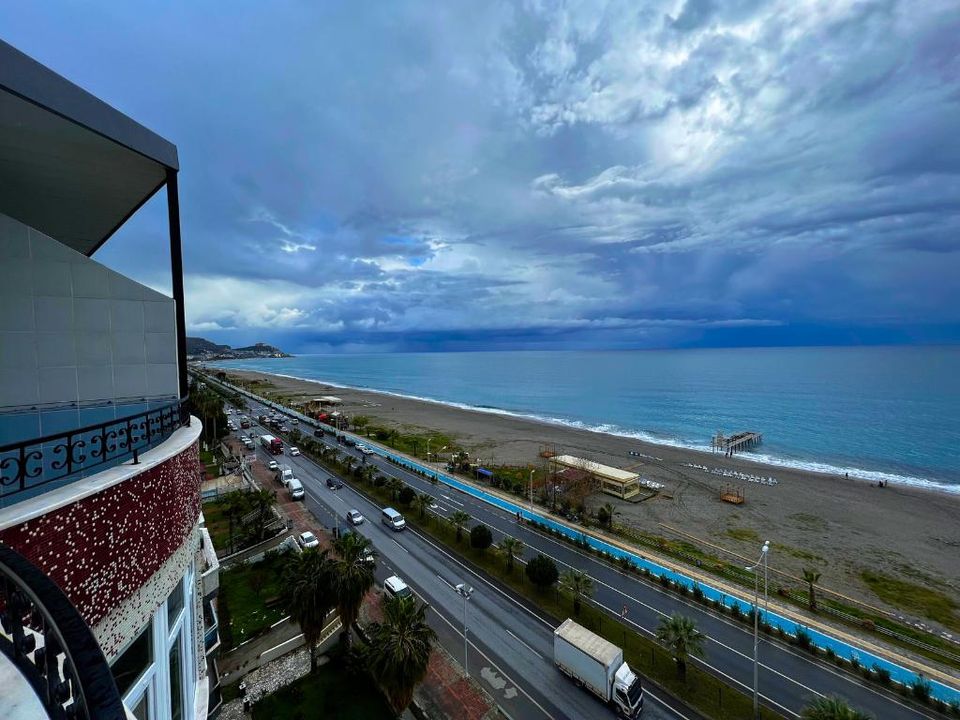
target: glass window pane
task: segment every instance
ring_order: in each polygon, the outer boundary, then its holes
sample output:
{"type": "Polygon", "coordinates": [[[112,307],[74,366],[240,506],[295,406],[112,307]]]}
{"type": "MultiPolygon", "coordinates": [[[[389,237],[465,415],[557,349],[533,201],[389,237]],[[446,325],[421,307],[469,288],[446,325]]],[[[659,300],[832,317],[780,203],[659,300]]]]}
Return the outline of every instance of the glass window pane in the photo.
{"type": "Polygon", "coordinates": [[[149,720],[148,710],[149,702],[148,703],[149,688],[144,693],[141,699],[132,710],[132,713],[137,720],[149,720]]]}
{"type": "Polygon", "coordinates": [[[184,605],[183,594],[183,584],[182,579],[173,590],[168,598],[167,604],[168,624],[170,627],[175,623],[184,605]]]}
{"type": "Polygon", "coordinates": [[[152,662],[152,623],[148,623],[146,627],[127,649],[113,662],[111,669],[121,696],[125,694],[152,662]]]}
{"type": "Polygon", "coordinates": [[[183,681],[181,674],[180,635],[170,649],[170,662],[169,666],[170,672],[171,698],[171,716],[172,720],[182,720],[183,716],[183,681]]]}

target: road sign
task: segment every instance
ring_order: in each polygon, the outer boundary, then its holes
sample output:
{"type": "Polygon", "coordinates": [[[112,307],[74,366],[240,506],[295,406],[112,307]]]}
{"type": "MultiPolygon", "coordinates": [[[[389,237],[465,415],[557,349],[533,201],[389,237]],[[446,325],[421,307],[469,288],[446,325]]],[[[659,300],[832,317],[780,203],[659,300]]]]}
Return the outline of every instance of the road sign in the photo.
{"type": "Polygon", "coordinates": [[[246,455],[244,458],[245,463],[249,465],[254,463],[257,462],[257,458],[256,454],[249,454],[251,455],[246,455]]]}

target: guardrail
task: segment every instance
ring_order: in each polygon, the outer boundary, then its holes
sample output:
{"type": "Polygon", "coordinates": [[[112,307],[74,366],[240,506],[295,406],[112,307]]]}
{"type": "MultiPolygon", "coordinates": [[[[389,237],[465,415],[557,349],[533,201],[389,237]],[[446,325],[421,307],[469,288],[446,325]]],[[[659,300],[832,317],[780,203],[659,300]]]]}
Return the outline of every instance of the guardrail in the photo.
{"type": "MultiPolygon", "coordinates": [[[[421,464],[391,450],[349,433],[341,433],[362,441],[376,453],[399,466],[430,478],[510,513],[549,527],[572,540],[585,542],[596,551],[604,552],[616,559],[626,558],[639,568],[646,568],[652,575],[665,578],[692,591],[694,585],[698,586],[706,598],[717,602],[731,609],[735,607],[745,615],[753,611],[753,604],[721,590],[665,567],[642,556],[560,523],[545,515],[531,511],[528,507],[504,499],[468,484],[435,469],[421,464]]],[[[893,680],[907,687],[922,681],[930,683],[931,697],[947,703],[960,703],[960,690],[918,674],[870,651],[858,647],[774,612],[759,608],[760,621],[795,637],[800,632],[806,633],[812,644],[825,650],[829,649],[842,659],[870,667],[876,666],[888,672],[893,680]]],[[[244,390],[216,381],[259,402],[299,417],[316,427],[315,420],[244,390]]]]}
{"type": "Polygon", "coordinates": [[[169,438],[180,427],[188,426],[191,421],[183,399],[148,411],[109,421],[42,437],[0,446],[0,507],[8,506],[44,491],[44,486],[75,476],[81,477],[93,469],[119,464],[131,458],[137,463],[139,453],[154,447],[169,438]]]}

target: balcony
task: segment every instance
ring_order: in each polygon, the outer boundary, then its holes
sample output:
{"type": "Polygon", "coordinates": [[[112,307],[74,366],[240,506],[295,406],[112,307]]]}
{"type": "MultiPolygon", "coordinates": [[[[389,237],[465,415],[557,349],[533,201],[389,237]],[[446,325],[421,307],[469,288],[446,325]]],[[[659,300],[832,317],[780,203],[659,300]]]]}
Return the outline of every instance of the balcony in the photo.
{"type": "Polygon", "coordinates": [[[189,426],[190,417],[183,403],[178,401],[149,411],[110,421],[31,440],[0,446],[0,509],[128,461],[138,464],[140,454],[164,442],[180,427],[189,426]]]}
{"type": "Polygon", "coordinates": [[[208,656],[219,648],[220,643],[219,630],[219,622],[215,607],[211,601],[205,601],[203,605],[204,621],[204,638],[205,652],[208,656]]]}

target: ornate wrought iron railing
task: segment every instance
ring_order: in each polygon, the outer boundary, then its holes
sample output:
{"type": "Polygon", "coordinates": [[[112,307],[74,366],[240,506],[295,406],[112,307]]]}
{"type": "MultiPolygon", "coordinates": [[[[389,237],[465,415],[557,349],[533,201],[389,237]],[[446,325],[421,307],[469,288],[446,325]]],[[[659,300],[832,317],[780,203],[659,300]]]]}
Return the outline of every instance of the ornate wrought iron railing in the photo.
{"type": "Polygon", "coordinates": [[[0,650],[20,671],[33,690],[51,720],[125,720],[126,715],[118,690],[107,662],[89,627],[57,585],[33,564],[11,548],[0,544],[0,650]]]}
{"type": "Polygon", "coordinates": [[[165,441],[178,428],[189,425],[189,414],[184,399],[161,407],[123,418],[22,442],[0,446],[0,507],[30,496],[27,492],[103,465],[115,465],[132,458],[135,463],[139,462],[139,453],[165,441]]]}

